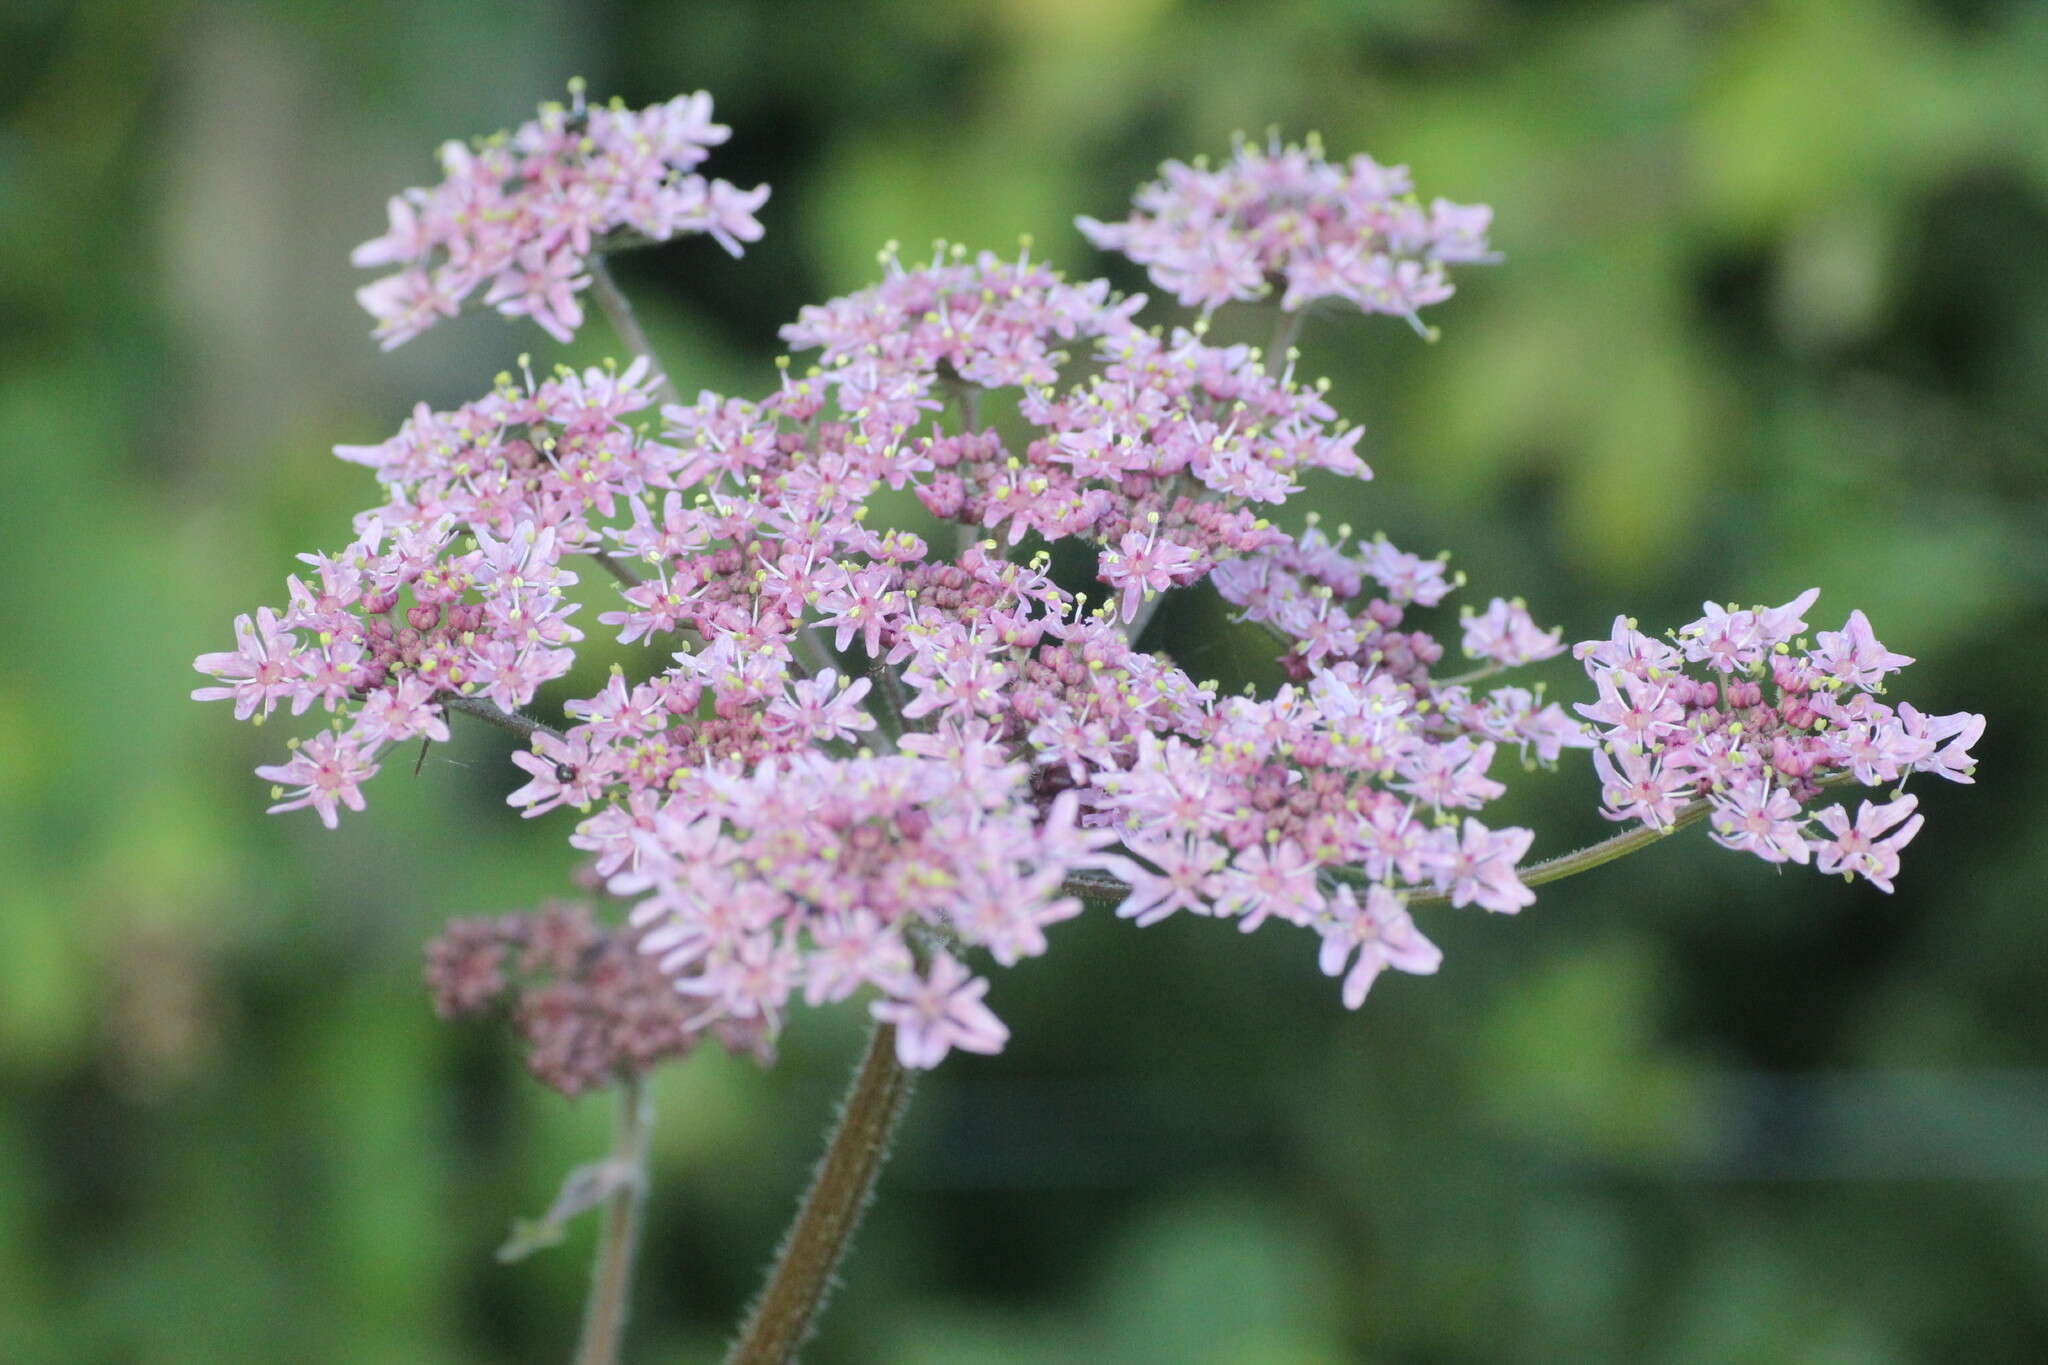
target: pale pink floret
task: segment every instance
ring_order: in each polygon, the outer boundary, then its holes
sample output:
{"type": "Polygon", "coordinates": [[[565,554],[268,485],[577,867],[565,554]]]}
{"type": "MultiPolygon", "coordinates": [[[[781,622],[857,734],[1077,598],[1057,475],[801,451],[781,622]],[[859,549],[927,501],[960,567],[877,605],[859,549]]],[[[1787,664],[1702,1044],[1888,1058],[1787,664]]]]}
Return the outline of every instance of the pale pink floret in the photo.
{"type": "Polygon", "coordinates": [[[1127,622],[1133,620],[1144,600],[1189,577],[1198,564],[1189,549],[1159,536],[1156,527],[1149,532],[1129,531],[1122,538],[1116,549],[1104,552],[1101,561],[1100,578],[1121,593],[1120,618],[1127,622]]]}
{"type": "Polygon", "coordinates": [[[258,767],[255,775],[277,785],[283,798],[268,808],[272,814],[311,806],[328,829],[338,826],[337,805],[359,812],[365,808],[359,785],[377,773],[379,767],[373,760],[376,746],[351,736],[322,730],[299,744],[286,764],[258,767]]]}
{"type": "Polygon", "coordinates": [[[1240,851],[1231,867],[1219,876],[1218,912],[1240,916],[1239,928],[1246,933],[1255,930],[1270,916],[1298,925],[1308,923],[1322,907],[1323,899],[1317,885],[1317,866],[1293,841],[1283,841],[1273,846],[1259,845],[1240,851]]]}
{"type": "Polygon", "coordinates": [[[1901,703],[1898,712],[1904,732],[1939,747],[1917,764],[1918,770],[1933,773],[1952,781],[1968,784],[1974,782],[1975,761],[1969,751],[1982,736],[1986,723],[1984,715],[1962,712],[1941,716],[1927,716],[1906,703],[1901,703]]]}
{"type": "Polygon", "coordinates": [[[1822,673],[1867,690],[1878,689],[1884,677],[1912,663],[1911,657],[1889,651],[1877,640],[1864,612],[1852,611],[1842,632],[1818,632],[1814,660],[1822,673]]]}
{"type": "Polygon", "coordinates": [[[1482,658],[1507,666],[1516,666],[1551,658],[1562,652],[1561,628],[1544,631],[1537,626],[1522,602],[1495,597],[1485,612],[1467,616],[1463,623],[1463,648],[1468,657],[1482,658]]]}
{"type": "Polygon", "coordinates": [[[788,696],[771,703],[763,721],[769,728],[791,733],[813,742],[854,739],[859,734],[876,729],[876,721],[860,705],[873,684],[866,678],[850,681],[828,667],[813,678],[793,682],[788,696]]]}
{"type": "Polygon", "coordinates": [[[191,694],[193,700],[233,699],[236,720],[246,720],[259,713],[267,717],[280,701],[291,699],[298,691],[303,677],[297,635],[281,626],[275,613],[268,606],[259,609],[253,622],[247,613],[236,617],[234,624],[237,650],[203,654],[194,659],[194,669],[229,681],[230,685],[196,688],[191,694]]]}
{"type": "Polygon", "coordinates": [[[358,714],[352,733],[374,746],[419,737],[446,744],[450,737],[449,729],[439,707],[432,704],[433,689],[416,675],[402,678],[395,689],[378,689],[365,700],[358,714]]]}
{"type": "Polygon", "coordinates": [[[1361,1007],[1375,979],[1388,967],[1410,974],[1435,974],[1442,960],[1442,952],[1417,929],[1397,894],[1382,885],[1371,886],[1362,905],[1350,885],[1342,885],[1328,900],[1326,921],[1321,928],[1320,970],[1327,976],[1344,975],[1342,998],[1347,1010],[1361,1007]]]}
{"type": "Polygon", "coordinates": [[[1654,828],[1667,828],[1697,789],[1697,779],[1689,772],[1663,761],[1658,754],[1628,745],[1614,749],[1600,748],[1593,750],[1593,763],[1602,783],[1603,815],[1615,821],[1639,821],[1654,828]]]}
{"type": "Polygon", "coordinates": [[[1468,816],[1464,822],[1462,839],[1458,841],[1441,878],[1453,906],[1472,904],[1500,913],[1514,913],[1535,902],[1535,894],[1522,883],[1515,868],[1533,840],[1532,830],[1512,827],[1494,832],[1468,816]]]}
{"type": "Polygon", "coordinates": [[[950,954],[943,950],[936,955],[925,975],[900,978],[891,996],[873,1002],[869,1008],[876,1019],[896,1026],[897,1058],[904,1066],[919,1070],[932,1068],[952,1049],[987,1054],[999,1052],[1008,1039],[1008,1028],[981,1002],[989,982],[973,975],[950,954]]]}
{"type": "Polygon", "coordinates": [[[1899,851],[1916,835],[1925,820],[1916,811],[1917,798],[1909,794],[1883,805],[1861,802],[1853,824],[1842,806],[1832,806],[1818,812],[1816,819],[1834,837],[1809,840],[1818,870],[1825,874],[1860,875],[1885,892],[1893,891],[1891,880],[1899,871],[1899,851]]]}
{"type": "Polygon", "coordinates": [[[1764,774],[1735,784],[1713,795],[1710,837],[1726,848],[1749,852],[1769,863],[1795,862],[1806,865],[1811,850],[1804,836],[1805,822],[1799,802],[1784,788],[1764,774]]]}
{"type": "Polygon", "coordinates": [[[602,760],[581,737],[564,740],[543,732],[533,735],[531,750],[514,751],[511,761],[530,775],[529,782],[507,795],[506,804],[523,808],[522,815],[530,819],[564,804],[583,808],[602,795],[609,776],[602,760]]]}
{"type": "Polygon", "coordinates": [[[1124,837],[1125,847],[1161,869],[1157,873],[1141,865],[1128,878],[1131,889],[1115,911],[1119,917],[1132,919],[1140,926],[1152,925],[1182,909],[1198,915],[1212,914],[1211,903],[1219,893],[1217,875],[1229,858],[1229,850],[1210,841],[1182,835],[1162,837],[1135,830],[1124,837]]]}

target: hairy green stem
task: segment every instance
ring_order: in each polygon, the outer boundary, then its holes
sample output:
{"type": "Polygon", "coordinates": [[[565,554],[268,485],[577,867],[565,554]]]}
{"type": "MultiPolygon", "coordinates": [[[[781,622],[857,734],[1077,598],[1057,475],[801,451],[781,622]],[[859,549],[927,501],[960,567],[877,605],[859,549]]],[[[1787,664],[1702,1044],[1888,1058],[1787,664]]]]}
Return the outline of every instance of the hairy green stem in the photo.
{"type": "Polygon", "coordinates": [[[679,395],[654,353],[650,342],[634,314],[631,304],[612,278],[601,255],[592,255],[588,267],[592,283],[591,292],[619,338],[636,357],[644,358],[654,372],[660,397],[665,404],[680,404],[679,395]]]}
{"type": "Polygon", "coordinates": [[[1276,320],[1275,329],[1265,357],[1268,370],[1284,369],[1288,350],[1293,347],[1299,337],[1307,318],[1306,308],[1290,312],[1283,311],[1276,320]]]}
{"type": "MultiPolygon", "coordinates": [[[[1517,870],[1517,876],[1524,885],[1533,887],[1576,875],[1626,856],[1702,819],[1712,809],[1710,801],[1701,798],[1680,809],[1668,826],[1661,828],[1640,826],[1570,853],[1537,862],[1517,870]]],[[[1445,893],[1433,892],[1407,896],[1407,904],[1412,907],[1447,904],[1450,898],[1445,893]]],[[[1340,869],[1336,874],[1362,884],[1365,878],[1349,869],[1340,869]]]]}
{"type": "Polygon", "coordinates": [[[869,662],[868,675],[871,682],[869,714],[877,721],[879,733],[887,739],[892,750],[906,729],[902,711],[908,702],[898,670],[881,657],[869,662]]]}
{"type": "MultiPolygon", "coordinates": [[[[1640,827],[1567,854],[1517,868],[1517,876],[1525,885],[1535,886],[1572,876],[1615,860],[1661,840],[1664,836],[1698,821],[1712,808],[1709,802],[1703,798],[1680,809],[1670,826],[1660,829],[1640,827]]],[[[1088,873],[1068,877],[1063,888],[1069,894],[1096,901],[1119,900],[1131,890],[1125,882],[1105,875],[1088,873]]],[[[1438,891],[1408,895],[1407,904],[1411,907],[1447,904],[1448,896],[1438,891]]],[[[1355,884],[1364,885],[1368,879],[1356,868],[1336,867],[1325,869],[1332,875],[1355,884]]]]}
{"type": "Polygon", "coordinates": [[[508,712],[479,697],[461,696],[440,696],[435,700],[446,709],[470,716],[530,740],[536,734],[544,734],[559,740],[563,738],[560,731],[536,719],[517,712],[508,712]]]}
{"type": "MultiPolygon", "coordinates": [[[[1640,826],[1572,852],[1517,868],[1517,878],[1526,886],[1538,886],[1586,872],[1629,855],[1703,819],[1713,808],[1710,799],[1700,798],[1679,809],[1669,825],[1659,828],[1640,826]]],[[[1119,879],[1092,872],[1068,876],[1062,887],[1067,894],[1099,902],[1120,900],[1131,888],[1119,879]]],[[[1441,892],[1408,893],[1404,899],[1410,908],[1448,904],[1449,896],[1441,892]]],[[[1354,885],[1365,885],[1369,879],[1357,868],[1332,867],[1324,871],[1354,885]]],[[[1848,784],[1854,775],[1843,773],[1821,779],[1815,784],[1823,790],[1848,784]]]]}
{"type": "Polygon", "coordinates": [[[627,1317],[632,1277],[648,1182],[647,1155],[652,1119],[652,1102],[639,1077],[628,1074],[620,1078],[610,1160],[624,1173],[610,1195],[605,1199],[585,1317],[573,1365],[617,1365],[627,1317]]]}
{"type": "Polygon", "coordinates": [[[726,1365],[787,1365],[808,1340],[870,1198],[912,1087],[912,1076],[896,1059],[894,1026],[877,1024],[844,1099],[835,1128],[761,1292],[726,1359],[726,1365]]]}
{"type": "Polygon", "coordinates": [[[642,580],[636,575],[621,561],[609,555],[593,550],[589,555],[624,587],[629,588],[639,586],[642,580]]]}

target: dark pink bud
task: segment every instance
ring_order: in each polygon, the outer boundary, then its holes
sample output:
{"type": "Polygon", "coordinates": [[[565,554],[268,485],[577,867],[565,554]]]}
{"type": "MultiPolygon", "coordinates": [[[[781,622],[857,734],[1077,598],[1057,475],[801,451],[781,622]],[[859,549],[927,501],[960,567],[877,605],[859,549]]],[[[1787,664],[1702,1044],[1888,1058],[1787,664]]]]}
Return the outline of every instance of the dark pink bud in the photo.
{"type": "Polygon", "coordinates": [[[421,603],[409,608],[405,614],[409,625],[422,632],[433,629],[439,622],[441,613],[439,606],[421,603]]]}

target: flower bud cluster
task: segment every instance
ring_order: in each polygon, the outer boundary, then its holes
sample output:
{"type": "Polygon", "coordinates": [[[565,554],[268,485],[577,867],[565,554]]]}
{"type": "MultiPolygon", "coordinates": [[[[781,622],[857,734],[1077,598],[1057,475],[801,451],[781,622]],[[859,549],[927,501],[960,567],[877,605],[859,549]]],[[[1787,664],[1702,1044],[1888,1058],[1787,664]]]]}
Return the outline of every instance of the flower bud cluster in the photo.
{"type": "MultiPolygon", "coordinates": [[[[425,977],[437,1011],[444,1019],[477,1015],[507,1009],[528,1046],[527,1066],[537,1080],[572,1097],[690,1053],[703,1036],[690,1022],[691,1005],[630,934],[603,928],[587,905],[553,902],[532,913],[455,919],[427,946],[425,977]]],[[[759,1022],[725,1019],[709,1031],[726,1050],[769,1061],[773,1046],[759,1022]]]]}

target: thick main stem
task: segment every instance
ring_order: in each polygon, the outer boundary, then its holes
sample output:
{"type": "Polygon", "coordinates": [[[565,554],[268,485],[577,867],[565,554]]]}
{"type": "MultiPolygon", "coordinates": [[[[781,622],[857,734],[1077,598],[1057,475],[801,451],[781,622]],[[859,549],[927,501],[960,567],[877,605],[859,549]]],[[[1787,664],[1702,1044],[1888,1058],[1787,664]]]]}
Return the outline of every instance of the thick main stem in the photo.
{"type": "Polygon", "coordinates": [[[726,1365],[786,1365],[808,1339],[868,1203],[912,1087],[912,1076],[896,1058],[894,1025],[877,1024],[843,1101],[837,1124],[763,1288],[726,1360],[726,1365]]]}
{"type": "Polygon", "coordinates": [[[605,1200],[583,1328],[573,1365],[616,1365],[627,1319],[632,1275],[647,1186],[647,1153],[652,1116],[651,1099],[637,1075],[621,1077],[610,1160],[618,1173],[614,1190],[605,1200]]]}

